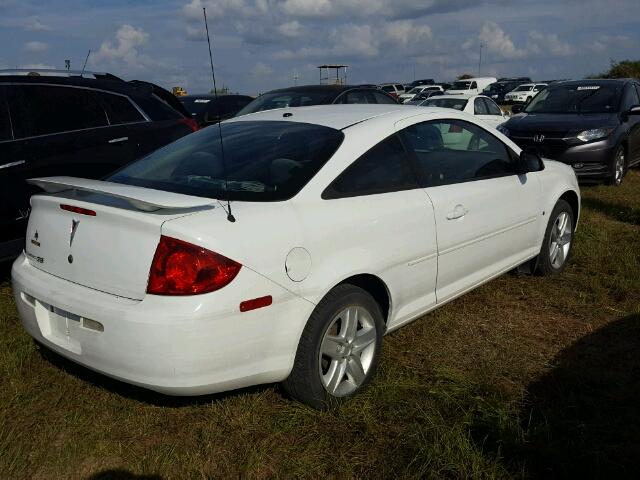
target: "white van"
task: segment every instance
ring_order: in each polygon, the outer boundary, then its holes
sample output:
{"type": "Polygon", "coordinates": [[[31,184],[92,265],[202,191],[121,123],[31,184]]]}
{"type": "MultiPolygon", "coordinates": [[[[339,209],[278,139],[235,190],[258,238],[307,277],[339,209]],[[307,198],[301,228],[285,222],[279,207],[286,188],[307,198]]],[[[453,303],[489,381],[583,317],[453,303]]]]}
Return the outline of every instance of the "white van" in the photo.
{"type": "Polygon", "coordinates": [[[452,84],[451,88],[445,91],[445,94],[455,94],[478,95],[489,85],[497,81],[496,77],[475,77],[456,81],[452,84]]]}

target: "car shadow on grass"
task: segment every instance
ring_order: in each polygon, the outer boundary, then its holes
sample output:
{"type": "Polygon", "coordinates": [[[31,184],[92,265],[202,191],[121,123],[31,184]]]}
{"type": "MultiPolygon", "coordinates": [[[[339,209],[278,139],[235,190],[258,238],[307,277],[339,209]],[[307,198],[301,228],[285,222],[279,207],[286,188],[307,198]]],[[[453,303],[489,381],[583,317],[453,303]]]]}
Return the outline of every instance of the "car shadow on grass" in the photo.
{"type": "Polygon", "coordinates": [[[86,476],[86,480],[162,480],[162,476],[154,474],[146,475],[137,475],[130,472],[126,470],[115,469],[103,470],[105,471],[98,472],[87,477],[86,476]]]}
{"type": "Polygon", "coordinates": [[[589,198],[582,198],[582,206],[599,212],[612,219],[634,225],[640,225],[640,210],[627,205],[623,205],[616,203],[607,202],[599,199],[589,198]]]}
{"type": "MultiPolygon", "coordinates": [[[[551,371],[529,386],[527,399],[521,414],[521,439],[516,448],[506,448],[502,453],[504,460],[513,465],[526,465],[526,470],[535,478],[637,478],[640,455],[640,314],[631,314],[604,327],[582,338],[559,354],[551,371]]],[[[502,444],[510,443],[502,431],[502,444]]]]}
{"type": "Polygon", "coordinates": [[[120,396],[137,401],[155,406],[175,408],[205,405],[217,401],[253,393],[262,393],[274,386],[266,384],[213,394],[196,396],[174,396],[166,395],[120,381],[112,378],[71,361],[37,342],[40,356],[47,362],[82,381],[120,396]]]}

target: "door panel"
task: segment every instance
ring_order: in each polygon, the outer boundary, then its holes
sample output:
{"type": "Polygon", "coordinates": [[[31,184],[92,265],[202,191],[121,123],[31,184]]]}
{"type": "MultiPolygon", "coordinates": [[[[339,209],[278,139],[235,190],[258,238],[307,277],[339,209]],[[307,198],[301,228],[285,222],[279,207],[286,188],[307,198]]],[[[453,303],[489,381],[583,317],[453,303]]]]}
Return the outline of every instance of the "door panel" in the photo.
{"type": "Polygon", "coordinates": [[[438,237],[438,264],[437,295],[438,303],[443,302],[504,270],[512,267],[537,253],[539,246],[535,244],[538,230],[538,213],[536,207],[539,201],[539,185],[534,173],[523,176],[514,175],[451,185],[436,186],[425,189],[434,206],[438,237]]]}
{"type": "Polygon", "coordinates": [[[438,269],[436,293],[438,303],[444,302],[489,278],[535,255],[540,248],[536,243],[540,214],[538,210],[540,191],[537,173],[517,176],[514,156],[501,141],[479,125],[459,120],[435,120],[406,126],[399,124],[403,141],[412,152],[416,170],[420,175],[420,182],[431,201],[434,209],[438,243],[438,269]],[[453,141],[450,136],[455,136],[458,141],[453,141]]]}

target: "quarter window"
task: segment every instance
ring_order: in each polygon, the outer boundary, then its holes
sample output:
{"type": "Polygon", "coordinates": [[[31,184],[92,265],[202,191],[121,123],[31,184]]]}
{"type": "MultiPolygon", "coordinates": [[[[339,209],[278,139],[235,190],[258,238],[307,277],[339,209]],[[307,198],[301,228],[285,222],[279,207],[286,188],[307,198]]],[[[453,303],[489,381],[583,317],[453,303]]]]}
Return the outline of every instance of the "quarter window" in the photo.
{"type": "Polygon", "coordinates": [[[322,194],[322,198],[331,199],[366,195],[406,190],[418,187],[416,179],[410,167],[404,147],[395,134],[375,146],[364,154],[346,169],[322,194]]]}
{"type": "Polygon", "coordinates": [[[474,101],[474,111],[476,115],[487,115],[489,114],[485,104],[482,98],[476,98],[474,101]]]}
{"type": "Polygon", "coordinates": [[[489,116],[490,115],[502,115],[502,111],[501,110],[495,102],[487,98],[483,98],[482,100],[483,100],[487,108],[489,116]]]}
{"type": "Polygon", "coordinates": [[[107,109],[110,125],[122,124],[140,122],[145,120],[141,113],[134,107],[127,97],[99,92],[93,92],[103,103],[107,109]]]}
{"type": "Polygon", "coordinates": [[[471,123],[458,120],[441,120],[413,125],[403,130],[402,135],[406,145],[414,152],[422,186],[428,187],[451,184],[516,174],[515,165],[506,147],[502,142],[485,130],[471,123]]]}
{"type": "Polygon", "coordinates": [[[87,89],[54,86],[34,85],[19,85],[9,87],[8,101],[15,137],[21,138],[106,126],[107,122],[105,111],[87,89]]]}

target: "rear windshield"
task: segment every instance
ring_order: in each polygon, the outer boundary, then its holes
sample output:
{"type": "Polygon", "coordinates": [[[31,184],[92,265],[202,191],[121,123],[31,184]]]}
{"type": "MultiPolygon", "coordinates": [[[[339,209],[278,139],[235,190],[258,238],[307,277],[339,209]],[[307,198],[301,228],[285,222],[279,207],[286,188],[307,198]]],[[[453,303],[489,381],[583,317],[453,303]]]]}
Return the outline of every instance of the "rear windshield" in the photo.
{"type": "Polygon", "coordinates": [[[525,109],[526,113],[609,113],[617,111],[623,84],[605,84],[601,85],[593,84],[573,84],[548,87],[537,95],[525,109]]]}
{"type": "Polygon", "coordinates": [[[254,201],[273,201],[289,199],[302,189],[335,152],[342,142],[344,135],[341,131],[322,126],[295,122],[275,121],[247,121],[221,124],[223,141],[224,160],[221,153],[220,133],[217,127],[209,127],[184,137],[121,169],[106,180],[114,182],[209,198],[254,201]]]}
{"type": "Polygon", "coordinates": [[[195,115],[203,113],[206,109],[212,99],[208,98],[184,97],[180,97],[179,100],[190,114],[195,115]]]}
{"type": "Polygon", "coordinates": [[[457,81],[452,84],[451,89],[452,90],[466,90],[470,89],[471,85],[471,81],[457,81]]]}
{"type": "Polygon", "coordinates": [[[428,100],[422,105],[429,107],[449,108],[463,111],[468,101],[469,100],[463,99],[439,98],[432,98],[428,100]]]}
{"type": "Polygon", "coordinates": [[[331,103],[338,92],[316,91],[292,91],[288,92],[279,92],[265,93],[252,101],[238,112],[236,116],[267,110],[282,108],[327,104],[331,103]]]}

